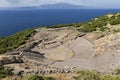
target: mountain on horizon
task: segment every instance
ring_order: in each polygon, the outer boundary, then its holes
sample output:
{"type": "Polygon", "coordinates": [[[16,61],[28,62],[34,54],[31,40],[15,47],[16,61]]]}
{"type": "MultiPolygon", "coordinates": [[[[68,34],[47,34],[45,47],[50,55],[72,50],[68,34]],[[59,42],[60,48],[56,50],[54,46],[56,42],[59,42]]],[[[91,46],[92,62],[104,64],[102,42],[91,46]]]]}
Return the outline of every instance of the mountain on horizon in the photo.
{"type": "Polygon", "coordinates": [[[20,10],[27,9],[25,10],[29,9],[27,10],[32,9],[87,9],[88,7],[80,5],[75,5],[67,3],[58,3],[54,4],[48,4],[37,6],[30,6],[24,7],[20,7],[6,8],[0,8],[0,9],[4,9],[2,10],[6,9],[10,10],[9,9],[11,10],[12,9],[20,10]]]}
{"type": "Polygon", "coordinates": [[[75,5],[67,3],[58,3],[54,4],[51,4],[41,5],[40,4],[39,9],[81,9],[86,7],[84,6],[79,5],[81,6],[78,5],[75,5]]]}

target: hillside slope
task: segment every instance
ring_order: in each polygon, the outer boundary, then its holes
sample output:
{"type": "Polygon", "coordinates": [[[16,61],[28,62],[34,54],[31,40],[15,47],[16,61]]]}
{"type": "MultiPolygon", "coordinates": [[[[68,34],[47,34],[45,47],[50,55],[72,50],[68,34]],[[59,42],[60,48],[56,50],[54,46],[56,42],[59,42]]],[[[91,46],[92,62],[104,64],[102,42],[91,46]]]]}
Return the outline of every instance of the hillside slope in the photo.
{"type": "Polygon", "coordinates": [[[50,74],[54,74],[58,73],[61,74],[66,73],[64,74],[70,73],[74,73],[75,70],[85,69],[93,70],[110,73],[114,72],[116,69],[120,68],[120,40],[120,13],[115,13],[117,14],[110,14],[93,19],[91,21],[83,23],[64,25],[60,25],[49,27],[38,28],[34,29],[29,32],[30,33],[26,32],[24,34],[18,35],[17,34],[6,38],[1,38],[0,43],[2,43],[2,46],[0,47],[0,51],[5,48],[6,49],[10,47],[8,46],[12,47],[12,50],[7,50],[7,53],[3,55],[0,55],[0,64],[9,67],[14,68],[14,73],[22,71],[24,72],[21,74],[27,75],[33,73],[31,74],[45,75],[50,74]],[[21,43],[19,44],[15,47],[13,47],[15,43],[17,43],[16,41],[21,42],[18,40],[21,40],[24,39],[26,43],[21,43]],[[5,42],[10,42],[10,41],[14,42],[14,44],[4,46],[5,42]],[[14,36],[16,40],[11,40],[14,39],[14,36]]]}

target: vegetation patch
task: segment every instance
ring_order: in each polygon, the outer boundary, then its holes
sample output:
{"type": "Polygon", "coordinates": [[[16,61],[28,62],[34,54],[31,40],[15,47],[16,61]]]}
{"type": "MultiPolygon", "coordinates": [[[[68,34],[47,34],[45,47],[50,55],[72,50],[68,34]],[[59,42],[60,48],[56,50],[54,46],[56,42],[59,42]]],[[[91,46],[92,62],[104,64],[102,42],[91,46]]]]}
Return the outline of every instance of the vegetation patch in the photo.
{"type": "Polygon", "coordinates": [[[8,76],[12,76],[13,74],[11,69],[5,68],[1,65],[0,66],[0,78],[4,78],[8,76]]]}
{"type": "Polygon", "coordinates": [[[28,77],[27,75],[27,80],[56,80],[54,78],[50,77],[43,76],[35,75],[29,75],[28,77]]]}
{"type": "Polygon", "coordinates": [[[25,44],[26,42],[34,31],[36,30],[33,29],[26,29],[28,30],[24,30],[17,33],[13,35],[7,37],[1,38],[0,39],[0,54],[2,54],[8,51],[16,48],[20,46],[21,45],[25,44]]]}
{"type": "Polygon", "coordinates": [[[120,13],[116,13],[112,14],[108,14],[103,16],[101,16],[97,18],[91,19],[90,21],[86,22],[77,23],[71,24],[62,24],[53,26],[49,26],[46,28],[54,28],[69,27],[74,27],[78,28],[78,31],[83,32],[90,32],[97,31],[98,30],[104,32],[102,31],[107,31],[111,30],[107,27],[106,26],[108,23],[112,25],[116,25],[120,24],[120,13]],[[112,16],[109,16],[110,15],[112,16]]]}
{"type": "Polygon", "coordinates": [[[94,71],[84,70],[77,71],[78,76],[73,78],[76,80],[120,80],[120,75],[119,77],[120,71],[119,69],[117,69],[114,74],[114,75],[107,74],[94,71]],[[117,72],[116,73],[116,71],[117,71],[117,72]]]}
{"type": "Polygon", "coordinates": [[[74,80],[100,80],[100,74],[98,72],[86,70],[81,70],[76,72],[78,73],[76,74],[79,74],[79,76],[74,78],[76,79],[74,80]]]}
{"type": "Polygon", "coordinates": [[[47,28],[59,28],[66,27],[73,26],[73,24],[57,24],[59,25],[47,26],[47,28]]]}

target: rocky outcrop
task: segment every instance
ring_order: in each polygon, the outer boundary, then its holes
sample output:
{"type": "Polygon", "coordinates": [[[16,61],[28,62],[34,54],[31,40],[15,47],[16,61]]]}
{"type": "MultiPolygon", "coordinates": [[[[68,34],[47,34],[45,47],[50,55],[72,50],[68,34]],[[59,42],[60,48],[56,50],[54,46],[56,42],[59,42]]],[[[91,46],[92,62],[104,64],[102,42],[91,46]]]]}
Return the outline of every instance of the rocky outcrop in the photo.
{"type": "Polygon", "coordinates": [[[23,61],[19,56],[15,56],[7,55],[3,55],[1,56],[0,57],[0,64],[2,65],[9,64],[18,63],[22,63],[23,61]]]}
{"type": "Polygon", "coordinates": [[[96,50],[96,51],[100,52],[104,51],[103,52],[113,51],[120,50],[120,33],[113,33],[115,34],[111,34],[106,36],[99,39],[94,42],[94,46],[96,50]]]}

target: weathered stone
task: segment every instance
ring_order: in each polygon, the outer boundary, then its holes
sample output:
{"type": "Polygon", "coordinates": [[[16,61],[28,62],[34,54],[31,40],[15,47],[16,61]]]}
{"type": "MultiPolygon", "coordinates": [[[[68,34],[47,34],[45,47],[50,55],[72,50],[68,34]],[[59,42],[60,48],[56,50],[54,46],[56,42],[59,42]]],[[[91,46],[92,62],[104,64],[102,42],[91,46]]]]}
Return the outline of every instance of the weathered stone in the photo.
{"type": "Polygon", "coordinates": [[[13,71],[14,75],[18,76],[22,76],[24,72],[23,70],[18,71],[20,70],[15,70],[13,71]]]}

